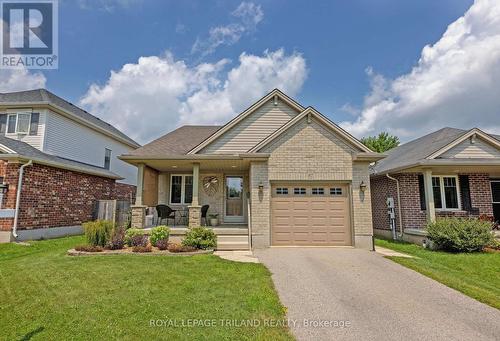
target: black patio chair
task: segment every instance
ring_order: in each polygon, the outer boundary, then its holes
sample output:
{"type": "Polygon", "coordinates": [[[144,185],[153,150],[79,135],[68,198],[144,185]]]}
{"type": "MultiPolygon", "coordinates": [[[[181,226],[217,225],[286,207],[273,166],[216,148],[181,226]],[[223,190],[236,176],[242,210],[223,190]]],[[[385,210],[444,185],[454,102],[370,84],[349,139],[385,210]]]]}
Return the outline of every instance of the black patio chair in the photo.
{"type": "Polygon", "coordinates": [[[168,219],[173,219],[173,224],[175,227],[175,216],[176,210],[174,210],[168,206],[166,205],[161,204],[156,206],[157,214],[158,215],[157,222],[157,227],[165,218],[167,221],[167,226],[168,224],[168,219]]]}
{"type": "Polygon", "coordinates": [[[209,205],[203,205],[201,208],[201,215],[200,224],[203,220],[204,219],[205,221],[205,226],[208,226],[207,216],[208,208],[209,210],[209,205]]]}

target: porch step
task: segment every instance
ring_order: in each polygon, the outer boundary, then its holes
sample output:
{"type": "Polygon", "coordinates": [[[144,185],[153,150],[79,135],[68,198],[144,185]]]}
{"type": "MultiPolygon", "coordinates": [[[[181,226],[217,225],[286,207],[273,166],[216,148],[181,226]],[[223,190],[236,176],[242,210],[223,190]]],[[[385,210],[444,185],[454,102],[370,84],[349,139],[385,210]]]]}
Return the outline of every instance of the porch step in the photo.
{"type": "Polygon", "coordinates": [[[217,250],[248,250],[249,246],[248,241],[248,235],[217,235],[217,250]]]}

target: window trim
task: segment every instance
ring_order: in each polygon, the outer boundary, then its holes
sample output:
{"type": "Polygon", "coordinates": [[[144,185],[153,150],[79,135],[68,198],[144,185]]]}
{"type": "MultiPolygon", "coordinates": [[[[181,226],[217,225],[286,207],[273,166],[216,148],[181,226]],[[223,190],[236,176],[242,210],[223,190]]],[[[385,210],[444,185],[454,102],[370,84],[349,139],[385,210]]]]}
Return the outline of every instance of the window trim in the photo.
{"type": "Polygon", "coordinates": [[[30,134],[31,126],[31,120],[32,112],[16,112],[14,113],[7,113],[6,130],[5,134],[8,135],[8,134],[12,135],[17,134],[28,135],[30,134]],[[20,114],[29,115],[27,131],[25,132],[19,132],[18,128],[19,120],[19,116],[20,114]],[[14,132],[9,132],[9,118],[14,115],[15,119],[14,132]]]}
{"type": "Polygon", "coordinates": [[[185,195],[186,177],[193,177],[193,174],[170,174],[169,191],[168,201],[170,205],[189,205],[193,202],[185,202],[185,195]],[[179,176],[182,178],[181,181],[181,202],[179,203],[174,203],[171,201],[172,187],[173,182],[172,179],[175,176],[179,176]]]}
{"type": "Polygon", "coordinates": [[[442,208],[435,208],[436,211],[444,212],[449,211],[460,211],[462,206],[460,188],[458,175],[434,175],[433,173],[432,178],[440,178],[440,184],[441,204],[442,208]],[[455,178],[456,190],[458,208],[447,208],[446,206],[445,189],[444,182],[444,178],[455,178]]]}

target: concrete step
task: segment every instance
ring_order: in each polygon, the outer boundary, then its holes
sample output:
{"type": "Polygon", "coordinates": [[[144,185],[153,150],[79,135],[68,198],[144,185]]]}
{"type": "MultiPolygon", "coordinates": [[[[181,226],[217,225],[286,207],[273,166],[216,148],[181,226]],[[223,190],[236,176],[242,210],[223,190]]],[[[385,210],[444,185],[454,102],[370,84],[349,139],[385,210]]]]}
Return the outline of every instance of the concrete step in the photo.
{"type": "Polygon", "coordinates": [[[244,243],[245,242],[235,243],[219,243],[218,241],[216,250],[248,250],[249,248],[248,242],[244,243]]]}

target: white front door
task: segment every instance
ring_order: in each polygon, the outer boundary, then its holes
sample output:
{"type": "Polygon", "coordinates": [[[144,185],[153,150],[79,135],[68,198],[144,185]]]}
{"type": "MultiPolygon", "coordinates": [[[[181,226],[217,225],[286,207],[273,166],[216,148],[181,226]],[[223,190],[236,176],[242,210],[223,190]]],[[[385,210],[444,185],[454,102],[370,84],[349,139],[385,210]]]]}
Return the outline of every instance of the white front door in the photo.
{"type": "Polygon", "coordinates": [[[229,223],[244,223],[244,212],[243,205],[244,201],[243,184],[243,176],[227,176],[225,181],[226,185],[225,192],[226,190],[225,201],[225,211],[224,222],[229,223]]]}

